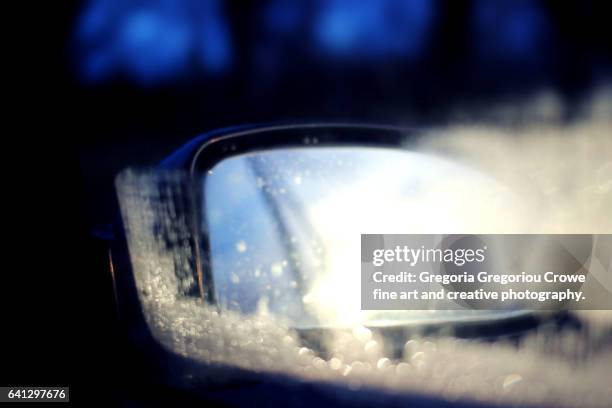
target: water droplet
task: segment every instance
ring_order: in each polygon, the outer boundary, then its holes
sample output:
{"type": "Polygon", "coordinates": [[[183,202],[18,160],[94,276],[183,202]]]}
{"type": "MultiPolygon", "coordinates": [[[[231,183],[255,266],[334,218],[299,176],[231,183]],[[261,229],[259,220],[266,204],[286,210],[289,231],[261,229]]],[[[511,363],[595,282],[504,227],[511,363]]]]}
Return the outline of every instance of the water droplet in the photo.
{"type": "Polygon", "coordinates": [[[418,351],[411,356],[410,361],[414,366],[417,362],[423,361],[423,360],[425,357],[425,353],[421,351],[418,351]]]}
{"type": "Polygon", "coordinates": [[[396,369],[396,373],[401,376],[405,376],[410,375],[413,371],[413,369],[411,365],[407,363],[403,362],[402,362],[397,365],[396,369]]]}
{"type": "Polygon", "coordinates": [[[245,242],[241,240],[236,243],[236,250],[241,253],[245,252],[247,250],[247,246],[245,242]]]}
{"type": "Polygon", "coordinates": [[[391,361],[387,358],[386,357],[378,360],[377,364],[377,368],[380,370],[383,370],[387,368],[391,365],[391,361]]]}
{"type": "Polygon", "coordinates": [[[272,276],[276,277],[280,277],[283,273],[283,265],[284,264],[276,262],[278,263],[274,263],[271,267],[271,272],[272,276]]]}
{"type": "Polygon", "coordinates": [[[340,369],[342,365],[342,362],[339,358],[335,357],[334,357],[329,360],[329,365],[331,369],[336,370],[340,369]]]}

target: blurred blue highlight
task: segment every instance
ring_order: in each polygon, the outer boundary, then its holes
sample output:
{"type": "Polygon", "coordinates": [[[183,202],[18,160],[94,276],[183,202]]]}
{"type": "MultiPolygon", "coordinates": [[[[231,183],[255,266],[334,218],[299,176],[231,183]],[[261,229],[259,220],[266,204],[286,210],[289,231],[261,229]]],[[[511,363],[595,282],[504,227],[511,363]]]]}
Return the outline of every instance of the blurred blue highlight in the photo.
{"type": "Polygon", "coordinates": [[[145,85],[153,85],[175,79],[195,67],[211,73],[223,72],[231,67],[233,50],[227,18],[224,14],[221,0],[161,0],[150,2],[141,2],[133,0],[90,0],[79,19],[76,34],[79,70],[83,79],[95,82],[119,73],[125,74],[135,81],[145,85]]]}
{"type": "MultiPolygon", "coordinates": [[[[322,55],[331,60],[384,62],[390,58],[412,62],[424,58],[434,45],[432,40],[443,3],[436,0],[316,0],[310,1],[288,0],[270,0],[261,3],[257,19],[248,34],[234,39],[238,23],[233,18],[243,10],[239,7],[230,10],[230,4],[220,0],[161,0],[145,2],[136,0],[88,0],[78,18],[75,34],[75,58],[80,76],[84,81],[101,82],[117,76],[123,76],[138,84],[155,85],[178,80],[189,75],[216,75],[226,73],[240,63],[248,69],[254,66],[270,66],[258,72],[278,72],[298,56],[322,55]],[[246,60],[237,61],[237,55],[246,60]]],[[[470,3],[467,23],[471,33],[466,44],[473,53],[469,54],[471,64],[494,61],[536,64],[550,55],[551,25],[540,3],[533,0],[498,1],[488,0],[475,0],[470,3]]]]}
{"type": "Polygon", "coordinates": [[[368,1],[330,0],[322,4],[315,22],[314,30],[316,39],[324,50],[340,56],[373,57],[394,57],[398,56],[411,57],[416,56],[423,50],[434,15],[433,7],[435,2],[428,0],[386,0],[368,1]]]}

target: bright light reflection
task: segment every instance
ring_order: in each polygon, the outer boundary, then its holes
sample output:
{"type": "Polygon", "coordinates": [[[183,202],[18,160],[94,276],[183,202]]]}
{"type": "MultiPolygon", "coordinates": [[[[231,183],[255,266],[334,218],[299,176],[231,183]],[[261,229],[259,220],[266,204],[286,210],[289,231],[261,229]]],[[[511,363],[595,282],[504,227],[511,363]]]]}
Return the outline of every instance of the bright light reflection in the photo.
{"type": "Polygon", "coordinates": [[[493,179],[465,166],[431,155],[401,150],[366,148],[316,148],[277,150],[232,158],[220,163],[208,179],[206,189],[214,278],[219,298],[224,306],[238,306],[244,313],[260,308],[288,317],[297,326],[340,326],[400,324],[418,320],[481,318],[491,312],[463,311],[362,311],[360,305],[360,235],[366,233],[381,234],[524,233],[528,231],[520,201],[510,190],[493,179]],[[264,275],[275,264],[283,264],[282,273],[264,275]],[[297,253],[301,262],[291,270],[291,259],[297,253]],[[307,277],[302,286],[296,283],[295,273],[307,277]],[[253,277],[248,276],[251,270],[258,271],[253,277]]]}
{"type": "Polygon", "coordinates": [[[464,166],[429,155],[407,152],[368,152],[372,156],[368,166],[368,177],[352,179],[349,185],[308,208],[309,218],[324,241],[327,263],[305,298],[308,304],[323,321],[332,321],[341,326],[352,326],[362,324],[377,324],[384,325],[398,321],[430,319],[452,315],[465,317],[467,311],[361,311],[360,306],[360,234],[404,234],[525,232],[528,227],[521,220],[520,215],[524,210],[512,192],[494,180],[464,166]]]}

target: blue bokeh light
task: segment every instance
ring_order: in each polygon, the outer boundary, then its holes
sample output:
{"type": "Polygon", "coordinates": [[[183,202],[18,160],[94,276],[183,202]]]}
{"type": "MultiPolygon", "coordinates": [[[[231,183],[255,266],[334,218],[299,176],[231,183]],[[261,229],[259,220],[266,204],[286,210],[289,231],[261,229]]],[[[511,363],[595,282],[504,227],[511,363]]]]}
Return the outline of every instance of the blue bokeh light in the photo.
{"type": "Polygon", "coordinates": [[[395,56],[412,57],[419,55],[425,47],[429,29],[433,20],[435,2],[427,0],[382,0],[374,1],[330,0],[325,6],[320,9],[315,24],[315,37],[325,51],[341,56],[350,56],[370,58],[375,57],[395,56]]]}
{"type": "Polygon", "coordinates": [[[189,26],[184,24],[180,19],[162,15],[157,9],[143,9],[131,13],[124,20],[119,31],[117,53],[130,72],[143,81],[152,82],[174,76],[185,67],[191,46],[192,36],[189,26]]]}
{"type": "MultiPolygon", "coordinates": [[[[470,35],[464,37],[458,31],[459,41],[469,42],[464,44],[433,38],[434,29],[439,28],[439,16],[449,17],[437,0],[315,0],[308,2],[297,0],[270,0],[260,4],[256,20],[247,21],[248,33],[241,27],[229,25],[246,22],[238,14],[242,9],[233,9],[221,0],[160,0],[145,2],[137,0],[89,0],[78,18],[76,30],[76,60],[81,78],[92,82],[101,82],[118,75],[144,85],[155,85],[200,75],[213,76],[226,73],[239,63],[247,69],[243,72],[257,72],[259,82],[263,75],[272,80],[298,60],[305,61],[321,55],[325,61],[359,63],[366,61],[386,67],[389,59],[411,63],[468,45],[469,52],[461,56],[469,59],[468,64],[475,66],[487,66],[492,61],[494,68],[519,65],[529,70],[544,61],[549,61],[554,40],[549,16],[543,6],[535,0],[515,0],[511,2],[488,0],[475,0],[465,5],[466,14],[452,14],[451,18],[465,19],[465,26],[470,35]],[[228,11],[236,20],[230,21],[228,11]]],[[[464,21],[455,21],[458,27],[463,27],[464,21]]]]}
{"type": "Polygon", "coordinates": [[[152,85],[174,79],[192,69],[213,73],[223,72],[231,67],[233,51],[229,28],[220,0],[161,0],[145,3],[134,0],[90,0],[80,16],[76,30],[79,71],[83,79],[94,82],[100,81],[119,73],[127,75],[138,83],[152,85]]]}

